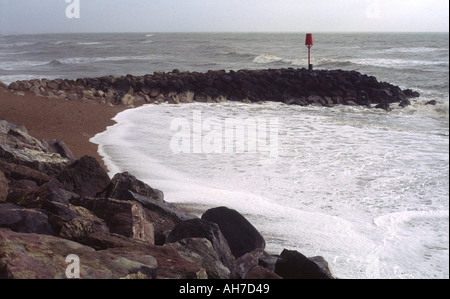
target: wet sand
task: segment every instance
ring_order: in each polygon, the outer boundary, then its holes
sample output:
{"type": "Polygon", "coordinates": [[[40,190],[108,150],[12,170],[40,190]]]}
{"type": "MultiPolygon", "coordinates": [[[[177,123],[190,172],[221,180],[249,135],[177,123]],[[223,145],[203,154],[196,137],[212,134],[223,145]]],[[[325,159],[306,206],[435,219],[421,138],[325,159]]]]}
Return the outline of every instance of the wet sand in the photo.
{"type": "Polygon", "coordinates": [[[107,127],[115,124],[112,118],[118,113],[126,109],[126,107],[113,107],[100,103],[89,103],[78,100],[70,101],[62,99],[50,99],[36,96],[33,94],[26,92],[24,96],[17,95],[6,89],[0,89],[0,119],[2,119],[20,126],[25,126],[30,134],[37,139],[55,139],[64,141],[69,147],[77,158],[87,155],[94,157],[106,168],[101,157],[98,153],[98,146],[88,141],[98,133],[105,131],[107,127]]]}

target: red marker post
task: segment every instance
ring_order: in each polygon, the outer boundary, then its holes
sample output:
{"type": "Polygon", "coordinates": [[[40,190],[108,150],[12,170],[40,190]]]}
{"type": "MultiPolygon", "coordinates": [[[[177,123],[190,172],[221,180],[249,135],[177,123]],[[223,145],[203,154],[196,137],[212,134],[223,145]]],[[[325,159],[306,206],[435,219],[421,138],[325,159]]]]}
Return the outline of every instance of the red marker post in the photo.
{"type": "Polygon", "coordinates": [[[311,48],[314,44],[313,39],[313,37],[311,33],[307,33],[309,34],[306,34],[306,40],[305,44],[308,48],[308,68],[309,70],[313,70],[313,65],[311,63],[310,56],[310,52],[311,48]]]}

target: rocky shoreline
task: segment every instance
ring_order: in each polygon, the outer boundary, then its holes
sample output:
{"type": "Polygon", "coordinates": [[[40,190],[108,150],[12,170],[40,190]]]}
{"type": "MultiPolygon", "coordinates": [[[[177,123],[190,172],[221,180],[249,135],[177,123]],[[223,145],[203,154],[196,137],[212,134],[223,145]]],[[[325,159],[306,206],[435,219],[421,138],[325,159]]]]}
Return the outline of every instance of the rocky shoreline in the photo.
{"type": "Polygon", "coordinates": [[[379,82],[375,77],[362,74],[356,71],[330,70],[321,70],[311,71],[304,69],[280,69],[250,70],[229,71],[221,70],[203,73],[195,72],[181,72],[177,69],[167,73],[161,72],[140,76],[127,75],[119,77],[107,76],[96,78],[80,78],[76,80],[57,79],[53,80],[40,79],[25,81],[18,81],[2,86],[20,94],[27,92],[31,92],[38,96],[71,100],[80,100],[106,103],[112,105],[136,106],[148,103],[160,103],[164,102],[175,103],[238,101],[245,102],[274,101],[303,106],[312,105],[328,106],[339,105],[358,105],[379,108],[389,111],[392,103],[398,103],[402,108],[410,105],[409,99],[421,96],[416,92],[408,89],[403,90],[397,86],[384,82],[379,82]]]}
{"type": "Polygon", "coordinates": [[[71,278],[67,271],[73,266],[67,258],[75,256],[79,259],[79,278],[90,279],[273,279],[289,278],[330,279],[334,278],[325,260],[320,257],[308,258],[296,251],[285,250],[279,255],[271,255],[265,251],[265,239],[239,212],[223,207],[209,210],[200,218],[185,211],[165,201],[163,192],[152,188],[128,173],[117,174],[111,179],[95,158],[87,156],[76,159],[64,142],[56,140],[39,140],[29,135],[26,128],[4,121],[0,121],[0,279],[58,279],[71,278]]]}
{"type": "MultiPolygon", "coordinates": [[[[164,194],[140,181],[130,173],[118,173],[111,179],[97,159],[90,156],[76,157],[62,140],[36,139],[29,134],[26,128],[0,119],[0,279],[38,278],[43,279],[67,278],[66,271],[70,265],[65,258],[73,256],[79,257],[80,278],[214,279],[334,279],[326,261],[321,257],[308,258],[299,252],[287,249],[276,255],[265,252],[265,238],[237,211],[222,207],[207,211],[199,218],[164,200],[164,194]]],[[[173,71],[169,73],[158,72],[151,75],[90,78],[72,80],[58,79],[52,80],[40,79],[14,82],[8,85],[0,84],[0,89],[18,98],[28,96],[65,101],[103,104],[120,107],[135,107],[143,104],[239,101],[243,102],[276,101],[294,105],[359,105],[390,110],[390,104],[397,103],[402,107],[409,105],[409,99],[420,96],[417,92],[400,88],[354,71],[311,71],[291,68],[270,70],[212,71],[204,73],[173,71]]]]}

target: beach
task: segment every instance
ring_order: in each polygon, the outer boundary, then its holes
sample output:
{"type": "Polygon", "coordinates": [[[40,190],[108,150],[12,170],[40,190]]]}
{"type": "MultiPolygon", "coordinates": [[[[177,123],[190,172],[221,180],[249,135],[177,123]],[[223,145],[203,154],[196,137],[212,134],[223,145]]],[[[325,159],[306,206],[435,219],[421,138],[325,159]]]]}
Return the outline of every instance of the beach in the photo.
{"type": "Polygon", "coordinates": [[[124,106],[111,106],[101,103],[83,102],[79,100],[72,101],[40,97],[28,92],[23,93],[24,95],[18,95],[4,89],[0,91],[0,118],[7,121],[26,128],[31,135],[38,139],[55,139],[64,141],[68,146],[76,157],[89,156],[95,157],[100,163],[105,168],[102,159],[98,153],[98,146],[88,141],[98,133],[105,131],[106,128],[114,124],[113,117],[118,113],[126,109],[124,106]]]}
{"type": "MultiPolygon", "coordinates": [[[[315,34],[316,46],[313,53],[314,72],[308,73],[302,69],[307,63],[298,44],[298,34],[136,34],[113,35],[87,34],[72,35],[6,36],[1,44],[0,79],[10,88],[0,89],[0,118],[24,126],[34,137],[63,140],[78,158],[87,155],[95,157],[110,176],[128,172],[144,183],[163,192],[165,201],[199,216],[209,209],[224,205],[243,214],[265,238],[267,254],[278,254],[285,249],[298,251],[307,256],[323,255],[338,278],[448,278],[448,34],[315,34]],[[195,140],[208,141],[208,122],[215,119],[223,129],[230,118],[237,123],[265,122],[266,131],[256,128],[253,132],[269,134],[278,130],[278,151],[269,150],[276,139],[268,138],[255,150],[225,154],[225,149],[216,149],[216,153],[202,143],[201,150],[195,140]],[[181,119],[192,143],[179,154],[171,145],[180,132],[175,132],[172,125],[181,119]],[[277,157],[276,163],[266,163],[271,156],[277,157]],[[202,124],[202,130],[192,130],[198,122],[202,124]]],[[[256,144],[249,136],[245,144],[256,144]]]]}

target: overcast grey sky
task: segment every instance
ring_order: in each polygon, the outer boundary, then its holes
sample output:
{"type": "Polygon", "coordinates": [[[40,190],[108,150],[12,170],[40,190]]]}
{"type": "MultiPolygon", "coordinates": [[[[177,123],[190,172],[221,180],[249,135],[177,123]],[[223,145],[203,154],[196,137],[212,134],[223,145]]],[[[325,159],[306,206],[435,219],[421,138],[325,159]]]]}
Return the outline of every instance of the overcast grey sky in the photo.
{"type": "MultiPolygon", "coordinates": [[[[342,31],[443,31],[448,32],[449,24],[449,0],[443,0],[288,0],[38,0],[0,0],[0,33],[6,34],[17,33],[80,32],[192,32],[201,31],[212,32],[225,31],[229,32],[240,31],[246,32],[251,31],[323,32],[342,31]],[[79,18],[68,18],[66,11],[70,5],[74,5],[75,1],[79,1],[79,18]]],[[[73,16],[74,10],[70,10],[73,16]]]]}

